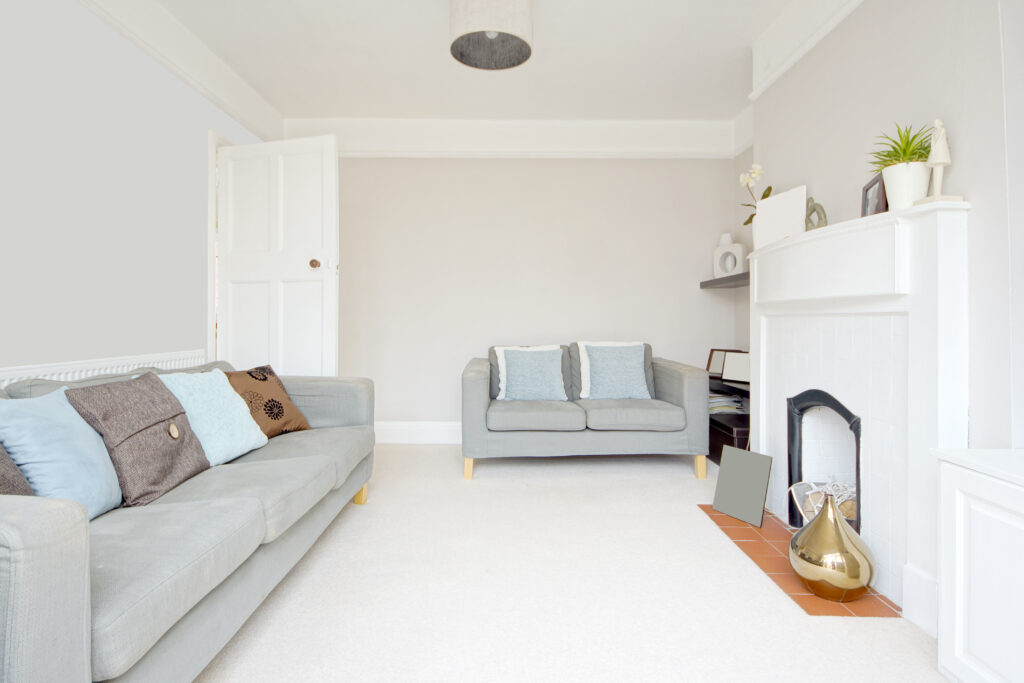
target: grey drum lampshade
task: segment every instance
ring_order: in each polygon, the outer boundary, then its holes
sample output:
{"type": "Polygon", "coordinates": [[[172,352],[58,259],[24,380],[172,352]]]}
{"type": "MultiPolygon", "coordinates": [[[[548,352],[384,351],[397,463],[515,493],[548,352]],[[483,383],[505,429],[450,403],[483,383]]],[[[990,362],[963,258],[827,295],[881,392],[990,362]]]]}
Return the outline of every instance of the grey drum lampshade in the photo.
{"type": "Polygon", "coordinates": [[[532,0],[451,0],[450,26],[451,30],[451,54],[459,61],[471,67],[493,70],[511,68],[523,63],[531,56],[532,26],[532,0]]]}

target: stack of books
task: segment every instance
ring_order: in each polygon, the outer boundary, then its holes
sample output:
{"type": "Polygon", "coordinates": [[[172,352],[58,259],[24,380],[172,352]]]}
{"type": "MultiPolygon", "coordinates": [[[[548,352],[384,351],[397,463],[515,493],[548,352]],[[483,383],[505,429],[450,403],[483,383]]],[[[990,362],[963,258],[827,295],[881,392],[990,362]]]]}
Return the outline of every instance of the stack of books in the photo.
{"type": "Polygon", "coordinates": [[[709,411],[711,414],[732,413],[742,413],[744,412],[742,399],[738,396],[713,392],[709,392],[709,411]]]}

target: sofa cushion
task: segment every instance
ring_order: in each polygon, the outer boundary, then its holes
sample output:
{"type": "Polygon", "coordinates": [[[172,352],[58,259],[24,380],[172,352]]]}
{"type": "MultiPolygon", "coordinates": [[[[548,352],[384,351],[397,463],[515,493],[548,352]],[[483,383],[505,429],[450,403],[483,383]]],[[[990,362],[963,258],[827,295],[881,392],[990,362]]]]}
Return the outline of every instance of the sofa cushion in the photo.
{"type": "MultiPolygon", "coordinates": [[[[582,387],[582,377],[579,345],[575,342],[569,345],[569,364],[570,400],[579,400],[582,387]]],[[[644,370],[649,396],[654,397],[655,393],[653,362],[653,352],[650,344],[644,343],[644,370]]]]}
{"type": "Polygon", "coordinates": [[[276,539],[332,489],[336,479],[334,462],[325,456],[306,456],[285,461],[272,461],[222,465],[207,470],[183,483],[152,503],[154,505],[234,498],[255,498],[261,503],[265,522],[265,533],[261,542],[267,543],[276,539]]]}
{"type": "Polygon", "coordinates": [[[686,414],[682,408],[667,402],[658,400],[628,399],[595,399],[575,401],[585,411],[587,427],[593,430],[676,431],[680,431],[686,428],[686,414]]]}
{"type": "Polygon", "coordinates": [[[32,398],[0,401],[0,442],[38,496],[76,500],[85,506],[91,519],[121,504],[121,492],[115,470],[101,436],[82,418],[69,401],[64,390],[32,398]]]}
{"type": "MultiPolygon", "coordinates": [[[[499,364],[497,356],[496,347],[492,345],[488,352],[488,358],[490,366],[490,381],[489,385],[490,393],[490,397],[492,400],[498,397],[500,389],[500,375],[499,364]]],[[[569,347],[565,345],[561,345],[562,353],[562,370],[563,384],[567,398],[573,400],[571,379],[569,347]]]]}
{"type": "Polygon", "coordinates": [[[92,616],[92,675],[94,680],[105,680],[122,674],[132,666],[183,616],[207,594],[244,562],[260,544],[265,527],[259,503],[252,499],[221,499],[180,504],[117,509],[96,519],[90,526],[90,568],[92,616]]]}
{"type": "Polygon", "coordinates": [[[102,436],[117,475],[125,506],[145,505],[210,466],[180,402],[154,373],[146,373],[136,379],[66,390],[67,398],[86,422],[102,436]]]}
{"type": "Polygon", "coordinates": [[[373,449],[375,440],[373,427],[365,425],[349,427],[321,428],[279,435],[270,440],[268,444],[233,461],[231,465],[254,462],[288,460],[312,455],[328,457],[333,461],[336,469],[336,477],[332,488],[337,489],[344,483],[352,471],[373,449]]]}
{"type": "Polygon", "coordinates": [[[492,400],[487,411],[486,420],[488,429],[492,431],[580,431],[586,429],[586,414],[579,406],[571,402],[557,401],[504,401],[492,400]]]}
{"type": "Polygon", "coordinates": [[[646,382],[644,362],[645,346],[641,344],[621,345],[600,344],[592,345],[581,342],[580,348],[582,389],[580,398],[593,399],[650,399],[655,397],[649,391],[646,382]]]}
{"type": "Polygon", "coordinates": [[[25,495],[32,496],[34,493],[26,478],[18,467],[0,444],[0,495],[25,495]]]}
{"type": "Polygon", "coordinates": [[[499,360],[500,384],[499,400],[569,400],[564,385],[562,370],[564,351],[559,347],[553,346],[549,348],[515,348],[497,347],[496,351],[499,360]]]}
{"type": "Polygon", "coordinates": [[[269,439],[283,433],[310,429],[309,423],[292,401],[278,376],[269,364],[243,371],[225,373],[231,385],[247,404],[253,418],[269,439]]]}
{"type": "Polygon", "coordinates": [[[185,409],[189,422],[199,441],[210,465],[222,464],[248,452],[266,445],[268,439],[252,417],[248,405],[234,390],[223,371],[218,368],[205,373],[172,373],[160,375],[160,379],[176,397],[185,409]]]}

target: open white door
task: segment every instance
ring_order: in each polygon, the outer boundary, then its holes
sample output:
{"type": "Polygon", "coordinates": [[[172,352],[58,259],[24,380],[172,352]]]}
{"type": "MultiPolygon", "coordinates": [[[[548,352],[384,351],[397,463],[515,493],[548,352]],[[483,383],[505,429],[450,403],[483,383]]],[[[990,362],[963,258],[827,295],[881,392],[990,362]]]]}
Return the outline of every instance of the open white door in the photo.
{"type": "Polygon", "coordinates": [[[258,144],[220,147],[217,153],[217,179],[216,356],[242,369],[270,363],[279,374],[336,376],[338,348],[338,272],[339,254],[337,141],[334,135],[258,144]]]}

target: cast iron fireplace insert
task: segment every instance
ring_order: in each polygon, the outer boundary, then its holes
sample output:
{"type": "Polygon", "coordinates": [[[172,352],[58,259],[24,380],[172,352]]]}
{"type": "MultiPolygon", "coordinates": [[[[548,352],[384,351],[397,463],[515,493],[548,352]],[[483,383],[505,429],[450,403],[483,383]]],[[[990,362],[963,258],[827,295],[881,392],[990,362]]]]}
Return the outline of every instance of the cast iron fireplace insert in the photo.
{"type": "MultiPolygon", "coordinates": [[[[860,468],[861,424],[860,417],[855,415],[831,394],[817,389],[811,389],[787,399],[788,415],[788,443],[789,487],[803,480],[802,455],[802,430],[804,414],[810,409],[816,407],[825,407],[832,410],[845,420],[854,436],[855,445],[856,507],[856,517],[850,524],[859,534],[861,523],[861,477],[860,468]]],[[[800,511],[792,496],[788,496],[789,500],[789,526],[800,527],[803,523],[800,511]]]]}

